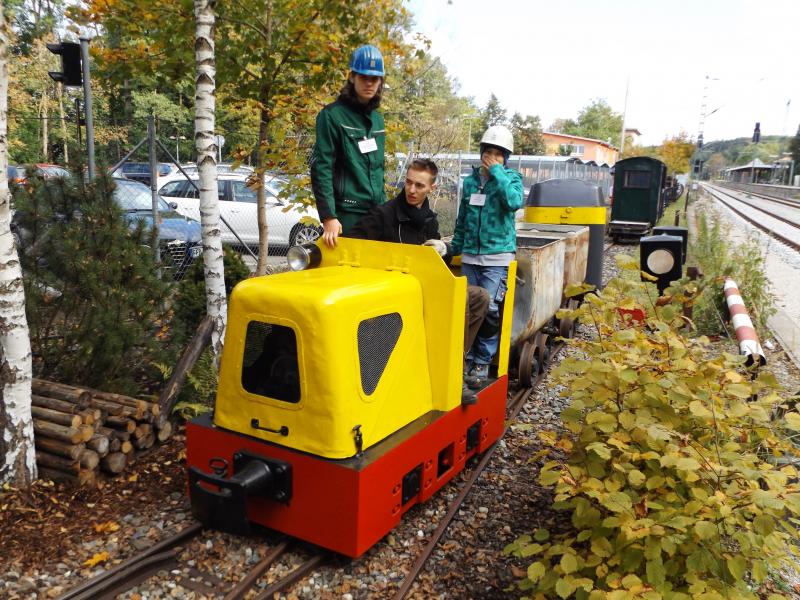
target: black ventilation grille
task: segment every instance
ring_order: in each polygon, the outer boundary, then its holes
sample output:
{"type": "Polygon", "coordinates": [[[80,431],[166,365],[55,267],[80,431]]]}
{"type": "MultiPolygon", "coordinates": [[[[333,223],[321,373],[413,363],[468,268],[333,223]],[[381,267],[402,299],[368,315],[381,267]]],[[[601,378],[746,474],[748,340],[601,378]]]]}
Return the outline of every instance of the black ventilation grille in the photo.
{"type": "Polygon", "coordinates": [[[359,323],[358,330],[358,348],[360,368],[361,384],[366,395],[370,395],[375,391],[402,330],[402,319],[399,313],[393,313],[367,319],[359,323]]]}

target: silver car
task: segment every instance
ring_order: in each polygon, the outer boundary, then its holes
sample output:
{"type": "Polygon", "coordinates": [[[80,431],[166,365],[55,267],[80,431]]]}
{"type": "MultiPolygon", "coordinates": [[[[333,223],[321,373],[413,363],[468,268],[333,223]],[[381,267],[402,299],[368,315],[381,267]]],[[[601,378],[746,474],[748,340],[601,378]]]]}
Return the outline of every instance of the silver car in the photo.
{"type": "MultiPolygon", "coordinates": [[[[259,242],[256,197],[256,191],[247,185],[252,174],[244,172],[219,171],[218,175],[220,215],[224,221],[221,230],[223,243],[237,245],[241,243],[255,247],[259,242]]],[[[299,210],[278,197],[285,180],[273,176],[265,182],[268,241],[270,245],[291,246],[315,241],[321,233],[317,211],[312,208],[299,210]]],[[[179,174],[163,185],[159,191],[160,195],[174,206],[178,212],[200,221],[199,196],[196,187],[198,180],[197,171],[186,171],[192,182],[179,174]]]]}

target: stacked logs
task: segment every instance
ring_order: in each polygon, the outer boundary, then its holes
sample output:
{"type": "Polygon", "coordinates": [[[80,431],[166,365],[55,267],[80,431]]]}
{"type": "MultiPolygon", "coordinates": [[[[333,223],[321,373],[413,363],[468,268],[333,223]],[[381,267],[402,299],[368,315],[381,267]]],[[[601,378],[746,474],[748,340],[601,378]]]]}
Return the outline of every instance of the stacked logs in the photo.
{"type": "Polygon", "coordinates": [[[99,469],[113,475],[121,473],[136,451],[144,451],[154,446],[156,441],[165,442],[172,435],[172,424],[160,410],[158,404],[122,395],[35,379],[32,384],[32,410],[38,470],[41,476],[55,480],[67,480],[83,485],[94,485],[99,469]]]}

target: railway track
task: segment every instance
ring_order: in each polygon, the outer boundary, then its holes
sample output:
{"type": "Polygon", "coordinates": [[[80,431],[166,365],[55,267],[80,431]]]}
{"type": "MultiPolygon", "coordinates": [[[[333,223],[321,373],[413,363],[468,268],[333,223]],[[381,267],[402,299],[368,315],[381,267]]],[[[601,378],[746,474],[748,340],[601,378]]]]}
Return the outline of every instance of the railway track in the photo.
{"type": "MultiPolygon", "coordinates": [[[[202,598],[220,598],[224,600],[239,600],[256,587],[259,582],[280,559],[286,559],[292,551],[291,541],[283,540],[270,547],[263,559],[255,565],[235,584],[225,581],[213,573],[200,571],[192,563],[192,545],[200,541],[203,535],[202,525],[195,523],[111,569],[91,579],[61,595],[60,600],[111,600],[143,583],[162,572],[166,572],[173,576],[170,582],[196,593],[202,598]]],[[[288,589],[328,559],[329,555],[322,551],[310,553],[309,557],[300,559],[300,564],[268,585],[254,597],[258,600],[271,599],[274,594],[288,589]]]]}
{"type": "Polygon", "coordinates": [[[777,197],[755,192],[733,188],[729,188],[723,185],[721,186],[716,186],[724,189],[737,192],[745,195],[749,197],[755,197],[776,203],[781,204],[795,208],[800,208],[800,200],[795,200],[783,197],[777,197]]]}
{"type": "MultiPolygon", "coordinates": [[[[790,247],[800,252],[800,220],[794,220],[757,206],[736,197],[730,192],[708,184],[702,184],[704,188],[716,199],[728,208],[754,226],[790,247]],[[770,226],[755,217],[742,208],[741,204],[766,216],[789,226],[783,232],[777,231],[774,226],[770,226]]],[[[800,211],[797,218],[800,219],[800,211]]]]}
{"type": "MultiPolygon", "coordinates": [[[[59,600],[112,600],[119,595],[131,590],[161,573],[169,573],[169,582],[195,592],[201,597],[228,600],[239,600],[256,587],[281,557],[285,559],[292,549],[291,540],[282,540],[270,547],[263,559],[233,584],[211,573],[201,571],[187,561],[197,554],[192,551],[192,545],[202,544],[203,530],[199,523],[195,523],[121,563],[112,569],[84,582],[61,596],[59,600]]],[[[485,453],[462,487],[458,495],[448,506],[447,512],[398,590],[395,597],[404,599],[483,471],[488,465],[498,445],[496,444],[485,453]]],[[[331,555],[321,550],[303,552],[309,556],[300,560],[301,564],[260,591],[254,598],[258,600],[271,599],[274,594],[287,591],[317,568],[331,562],[331,555]]],[[[535,386],[546,376],[548,363],[563,349],[563,342],[554,345],[547,364],[529,387],[518,389],[508,401],[507,422],[512,422],[518,415],[535,386]]]]}

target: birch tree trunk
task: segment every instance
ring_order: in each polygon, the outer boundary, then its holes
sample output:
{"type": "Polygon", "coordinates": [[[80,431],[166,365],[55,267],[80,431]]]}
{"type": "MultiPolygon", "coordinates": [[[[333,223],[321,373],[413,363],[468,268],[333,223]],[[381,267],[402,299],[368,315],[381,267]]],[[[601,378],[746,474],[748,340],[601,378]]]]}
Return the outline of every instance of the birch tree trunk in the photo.
{"type": "Polygon", "coordinates": [[[215,45],[214,38],[215,18],[214,9],[216,0],[193,0],[196,23],[195,55],[196,59],[195,136],[199,182],[199,204],[201,217],[207,313],[214,321],[211,345],[218,360],[221,354],[227,317],[227,312],[218,199],[218,185],[216,161],[217,151],[214,138],[215,118],[215,45]]]}
{"type": "Polygon", "coordinates": [[[26,320],[24,291],[20,263],[10,230],[11,221],[10,196],[7,175],[8,153],[7,137],[8,79],[8,29],[0,0],[0,429],[2,433],[0,437],[0,482],[8,482],[20,487],[27,487],[36,477],[36,468],[31,410],[31,351],[28,325],[26,320]]]}
{"type": "MultiPolygon", "coordinates": [[[[262,85],[261,96],[262,107],[259,111],[260,118],[259,133],[256,155],[256,172],[263,183],[257,187],[257,223],[259,235],[259,250],[255,276],[261,276],[266,274],[268,250],[268,236],[269,232],[266,209],[266,191],[263,185],[265,178],[263,160],[264,154],[267,150],[270,115],[264,107],[269,105],[270,88],[266,83],[262,85]]],[[[264,27],[267,46],[272,47],[272,0],[265,0],[263,19],[264,27]]]]}

